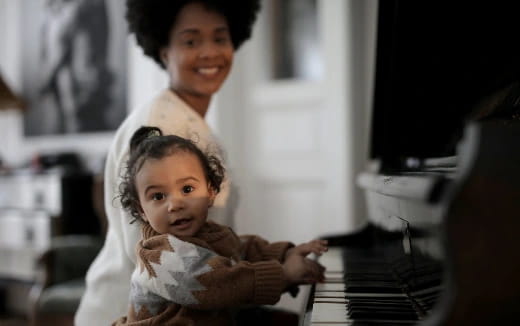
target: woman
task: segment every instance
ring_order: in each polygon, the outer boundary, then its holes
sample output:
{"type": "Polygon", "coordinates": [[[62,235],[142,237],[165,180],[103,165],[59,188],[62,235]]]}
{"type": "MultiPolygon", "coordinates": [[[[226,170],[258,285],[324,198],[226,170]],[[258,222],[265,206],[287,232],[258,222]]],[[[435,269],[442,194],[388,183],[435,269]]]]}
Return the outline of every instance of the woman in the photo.
{"type": "MultiPolygon", "coordinates": [[[[217,92],[227,77],[232,66],[234,52],[248,39],[259,8],[259,0],[240,0],[232,1],[212,0],[156,1],[144,0],[127,0],[127,18],[130,32],[135,34],[137,42],[146,55],[154,59],[169,74],[169,87],[161,92],[147,106],[132,112],[118,129],[109,151],[105,168],[105,207],[109,225],[104,247],[88,271],[86,279],[87,287],[75,317],[75,325],[106,325],[127,312],[130,277],[135,265],[135,246],[140,236],[138,227],[128,224],[128,214],[114,202],[120,177],[129,151],[128,145],[132,134],[143,125],[157,126],[166,134],[174,134],[197,141],[198,146],[219,155],[221,151],[204,119],[213,95],[217,92]]],[[[212,219],[220,223],[229,224],[232,213],[228,204],[231,200],[229,180],[226,179],[210,213],[212,219]]]]}

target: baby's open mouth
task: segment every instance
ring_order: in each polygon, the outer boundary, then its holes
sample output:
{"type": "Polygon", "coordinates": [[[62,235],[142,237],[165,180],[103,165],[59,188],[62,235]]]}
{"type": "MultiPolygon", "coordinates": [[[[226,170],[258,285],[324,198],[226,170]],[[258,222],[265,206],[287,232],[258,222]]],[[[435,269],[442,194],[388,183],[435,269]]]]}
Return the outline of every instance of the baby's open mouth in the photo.
{"type": "Polygon", "coordinates": [[[172,224],[173,226],[182,225],[188,223],[193,219],[191,218],[182,218],[177,220],[173,223],[172,224]]]}

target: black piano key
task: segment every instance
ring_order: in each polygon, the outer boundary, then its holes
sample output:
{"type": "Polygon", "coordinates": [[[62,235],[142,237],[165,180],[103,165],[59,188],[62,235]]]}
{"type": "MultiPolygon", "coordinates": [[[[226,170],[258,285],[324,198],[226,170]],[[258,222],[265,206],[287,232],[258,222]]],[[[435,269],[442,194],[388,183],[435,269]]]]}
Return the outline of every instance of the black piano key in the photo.
{"type": "Polygon", "coordinates": [[[363,307],[379,307],[383,310],[395,309],[400,310],[413,310],[415,311],[411,304],[406,302],[397,302],[399,301],[391,302],[385,302],[367,301],[363,301],[349,300],[346,304],[349,308],[353,309],[363,307]]]}
{"type": "Polygon", "coordinates": [[[397,314],[408,314],[417,315],[417,311],[410,307],[395,307],[375,306],[371,305],[363,306],[355,306],[353,307],[349,305],[347,308],[347,315],[352,316],[359,312],[368,311],[374,312],[378,314],[386,313],[397,314]]]}
{"type": "Polygon", "coordinates": [[[367,319],[378,320],[419,320],[418,316],[415,312],[411,313],[392,311],[375,311],[371,309],[362,310],[354,311],[348,314],[351,319],[360,320],[367,319]]]}
{"type": "Polygon", "coordinates": [[[347,279],[346,286],[346,292],[349,293],[402,293],[402,287],[395,283],[385,282],[387,283],[381,282],[349,282],[347,279]]]}

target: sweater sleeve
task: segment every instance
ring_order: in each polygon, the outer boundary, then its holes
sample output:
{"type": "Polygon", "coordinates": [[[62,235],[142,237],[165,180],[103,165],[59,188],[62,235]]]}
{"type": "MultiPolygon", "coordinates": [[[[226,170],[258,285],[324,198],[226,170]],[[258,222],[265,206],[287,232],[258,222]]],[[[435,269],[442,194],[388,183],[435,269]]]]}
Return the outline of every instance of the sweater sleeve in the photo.
{"type": "Polygon", "coordinates": [[[240,236],[241,244],[241,252],[244,259],[248,261],[253,262],[263,261],[275,259],[279,262],[283,263],[285,255],[288,249],[289,249],[295,246],[289,242],[276,242],[270,243],[264,239],[258,236],[252,235],[244,235],[240,236]]]}
{"type": "Polygon", "coordinates": [[[132,276],[131,303],[135,312],[138,313],[145,306],[148,312],[155,312],[166,303],[172,303],[197,309],[218,309],[246,304],[273,304],[278,301],[285,285],[281,263],[274,260],[251,263],[246,261],[236,262],[229,258],[221,256],[210,250],[179,239],[170,235],[163,235],[145,241],[149,243],[155,241],[154,249],[139,250],[140,265],[132,276]]]}

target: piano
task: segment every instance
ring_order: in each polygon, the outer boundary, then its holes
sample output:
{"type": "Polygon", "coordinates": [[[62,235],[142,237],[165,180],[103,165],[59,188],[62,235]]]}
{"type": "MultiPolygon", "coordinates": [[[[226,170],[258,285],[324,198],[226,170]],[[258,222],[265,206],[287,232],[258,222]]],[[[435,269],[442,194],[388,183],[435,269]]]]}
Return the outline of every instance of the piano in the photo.
{"type": "Polygon", "coordinates": [[[329,234],[322,237],[329,240],[329,251],[316,259],[327,268],[324,282],[312,286],[305,302],[306,308],[300,319],[301,326],[353,325],[520,325],[520,43],[517,36],[520,26],[518,2],[494,2],[385,0],[379,2],[372,120],[369,164],[366,170],[358,175],[357,183],[365,195],[368,223],[362,230],[347,234],[329,234]]]}

